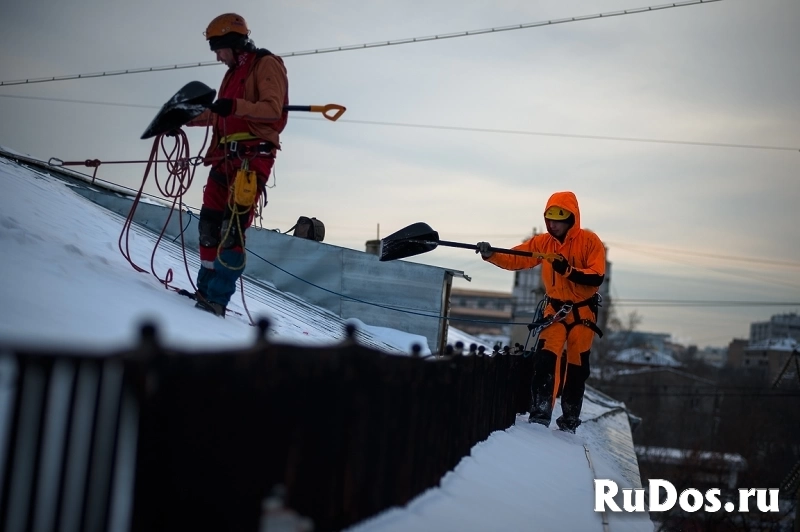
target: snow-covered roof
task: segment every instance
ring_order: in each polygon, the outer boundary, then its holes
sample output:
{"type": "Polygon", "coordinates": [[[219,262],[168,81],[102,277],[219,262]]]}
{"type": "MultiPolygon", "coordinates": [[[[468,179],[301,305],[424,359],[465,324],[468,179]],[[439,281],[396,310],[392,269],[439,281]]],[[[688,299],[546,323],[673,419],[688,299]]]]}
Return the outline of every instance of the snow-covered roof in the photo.
{"type": "Polygon", "coordinates": [[[800,342],[793,338],[786,337],[784,338],[772,338],[753,343],[746,347],[746,351],[755,350],[785,351],[790,352],[800,348],[800,342]]]}
{"type": "Polygon", "coordinates": [[[747,465],[746,459],[737,453],[724,453],[671,448],[648,446],[636,446],[635,450],[638,456],[671,464],[680,463],[690,459],[694,459],[706,462],[718,463],[723,462],[731,466],[740,469],[744,469],[747,465]]]}
{"type": "MultiPolygon", "coordinates": [[[[245,282],[246,311],[238,292],[229,307],[237,313],[222,319],[194,308],[192,301],[164,288],[152,272],[162,277],[172,269],[174,286],[191,289],[183,261],[183,253],[178,244],[163,240],[154,256],[155,234],[133,225],[126,245],[132,260],[147,271],[136,271],[118,249],[124,219],[73,192],[64,182],[0,156],[0,175],[4,192],[0,197],[0,241],[5,253],[0,265],[0,296],[4,308],[0,328],[0,361],[4,347],[20,346],[92,349],[104,352],[133,346],[138,340],[138,326],[144,319],[156,321],[162,344],[187,349],[237,348],[252,345],[255,333],[246,313],[271,319],[271,339],[294,344],[317,345],[336,343],[345,337],[345,322],[332,313],[263,282],[245,282]]],[[[640,488],[639,471],[624,405],[588,388],[577,435],[573,435],[527,423],[527,416],[518,416],[515,425],[490,435],[441,480],[440,487],[425,491],[404,508],[391,509],[353,528],[360,531],[421,530],[527,530],[534,522],[540,529],[577,530],[601,529],[603,514],[594,511],[593,478],[615,479],[620,488],[640,488]]],[[[420,336],[358,322],[357,341],[388,353],[407,353],[420,336]]],[[[610,515],[605,516],[614,531],[653,531],[648,514],[610,515]]],[[[198,266],[196,253],[186,249],[189,275],[193,276],[198,266]]],[[[558,402],[552,419],[561,414],[558,402]]],[[[465,337],[451,327],[454,337],[465,337]]]]}
{"type": "Polygon", "coordinates": [[[681,367],[681,365],[672,355],[663,351],[657,350],[638,348],[628,348],[619,352],[614,355],[614,361],[621,363],[636,364],[654,366],[681,367]]]}
{"type": "Polygon", "coordinates": [[[609,369],[605,371],[605,375],[610,378],[617,377],[623,377],[633,375],[640,375],[657,373],[662,374],[667,373],[676,375],[688,380],[691,380],[707,386],[716,386],[716,383],[712,380],[700,377],[691,373],[670,367],[644,367],[632,369],[609,369]]]}
{"type": "MultiPolygon", "coordinates": [[[[604,530],[603,520],[608,523],[608,529],[616,532],[653,531],[653,525],[647,513],[622,514],[613,512],[594,512],[593,478],[613,479],[619,487],[641,488],[641,481],[624,405],[588,387],[581,418],[583,422],[575,436],[527,422],[527,416],[517,416],[515,425],[504,431],[496,431],[485,441],[474,446],[469,456],[462,459],[453,471],[444,476],[439,487],[428,490],[400,508],[393,508],[346,530],[350,532],[463,531],[495,531],[551,530],[570,531],[604,530]]],[[[558,402],[552,418],[562,415],[558,402]]]]}

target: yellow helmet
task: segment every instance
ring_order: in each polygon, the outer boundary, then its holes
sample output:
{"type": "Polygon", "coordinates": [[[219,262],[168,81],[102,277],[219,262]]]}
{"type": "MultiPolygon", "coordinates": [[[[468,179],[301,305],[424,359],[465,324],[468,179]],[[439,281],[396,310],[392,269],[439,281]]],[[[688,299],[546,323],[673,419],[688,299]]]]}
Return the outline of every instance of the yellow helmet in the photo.
{"type": "Polygon", "coordinates": [[[545,211],[544,215],[545,219],[560,221],[568,219],[572,214],[571,212],[561,207],[556,206],[552,206],[545,211]]]}

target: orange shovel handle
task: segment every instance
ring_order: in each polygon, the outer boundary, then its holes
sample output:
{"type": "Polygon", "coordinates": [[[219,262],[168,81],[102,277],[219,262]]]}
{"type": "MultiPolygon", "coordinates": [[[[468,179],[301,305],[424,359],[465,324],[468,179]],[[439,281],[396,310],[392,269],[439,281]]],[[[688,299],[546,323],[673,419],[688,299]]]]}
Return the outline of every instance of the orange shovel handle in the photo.
{"type": "Polygon", "coordinates": [[[346,110],[344,106],[336,104],[328,104],[324,105],[310,105],[310,112],[318,112],[322,113],[325,118],[332,121],[336,121],[346,110]]]}

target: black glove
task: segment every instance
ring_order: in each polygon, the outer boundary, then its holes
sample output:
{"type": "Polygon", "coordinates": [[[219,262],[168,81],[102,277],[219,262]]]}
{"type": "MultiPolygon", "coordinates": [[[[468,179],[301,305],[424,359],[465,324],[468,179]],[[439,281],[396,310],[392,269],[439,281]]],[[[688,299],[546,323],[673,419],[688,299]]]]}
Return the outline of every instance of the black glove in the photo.
{"type": "Polygon", "coordinates": [[[476,253],[480,253],[482,258],[487,259],[494,253],[490,251],[491,245],[487,242],[478,242],[476,246],[477,246],[476,253]]]}
{"type": "Polygon", "coordinates": [[[234,100],[226,98],[219,99],[209,106],[209,109],[214,113],[222,117],[226,117],[230,115],[233,111],[235,104],[234,100]]]}
{"type": "Polygon", "coordinates": [[[552,263],[553,270],[562,275],[566,275],[570,267],[570,266],[566,259],[562,256],[560,254],[558,259],[554,259],[552,263]]]}
{"type": "Polygon", "coordinates": [[[181,134],[181,130],[179,129],[172,129],[163,134],[167,137],[177,137],[181,134]]]}

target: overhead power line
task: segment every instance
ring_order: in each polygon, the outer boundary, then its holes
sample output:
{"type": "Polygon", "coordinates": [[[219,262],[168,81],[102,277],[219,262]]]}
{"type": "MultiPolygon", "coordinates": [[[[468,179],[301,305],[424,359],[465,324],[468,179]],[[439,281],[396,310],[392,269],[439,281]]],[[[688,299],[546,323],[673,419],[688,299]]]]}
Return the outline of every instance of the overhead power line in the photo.
{"type": "MultiPolygon", "coordinates": [[[[453,131],[476,132],[492,134],[506,134],[596,140],[609,140],[613,141],[655,143],[678,145],[689,145],[711,147],[789,151],[800,151],[800,147],[792,147],[711,142],[688,141],[665,139],[645,138],[599,135],[592,135],[504,129],[424,124],[344,119],[338,119],[338,123],[351,123],[356,124],[453,131]]],[[[70,99],[58,98],[0,94],[0,97],[69,103],[114,106],[134,108],[160,109],[160,106],[70,99]]],[[[324,119],[298,116],[293,116],[292,120],[324,121],[324,119]]]]}
{"type": "Polygon", "coordinates": [[[623,243],[606,241],[607,245],[634,250],[652,250],[669,253],[687,255],[694,257],[704,257],[729,261],[736,261],[750,263],[767,264],[791,268],[800,268],[800,262],[770,259],[762,256],[761,257],[751,256],[748,257],[709,253],[692,250],[660,247],[647,245],[623,243]]]}
{"type": "Polygon", "coordinates": [[[734,301],[694,300],[660,299],[641,299],[619,298],[611,298],[612,304],[623,306],[656,306],[675,307],[679,306],[686,307],[765,307],[795,306],[800,307],[800,301],[796,302],[764,301],[734,301]]]}
{"type": "MultiPolygon", "coordinates": [[[[651,143],[716,147],[788,151],[800,151],[798,147],[760,145],[708,142],[659,139],[615,136],[560,133],[502,129],[454,126],[416,124],[410,123],[387,122],[343,119],[337,121],[360,124],[386,126],[429,129],[459,131],[479,132],[484,133],[555,137],[581,139],[621,141],[630,142],[651,143]]],[[[306,117],[294,117],[294,119],[317,120],[321,119],[306,117]]]]}
{"type": "MultiPolygon", "coordinates": [[[[661,5],[613,11],[602,13],[505,26],[418,37],[381,41],[359,44],[315,49],[277,54],[281,57],[295,57],[366,49],[433,41],[518,30],[589,20],[652,12],[668,9],[722,1],[723,0],[689,0],[661,5]]],[[[101,72],[6,81],[0,82],[0,86],[6,86],[48,82],[113,76],[140,73],[175,70],[217,65],[216,61],[190,63],[101,72]]]]}
{"type": "Polygon", "coordinates": [[[0,94],[0,97],[45,101],[97,105],[102,105],[120,107],[142,108],[153,109],[160,109],[160,106],[139,104],[135,104],[116,102],[107,102],[88,100],[80,100],[60,98],[17,95],[12,95],[0,94]]]}

